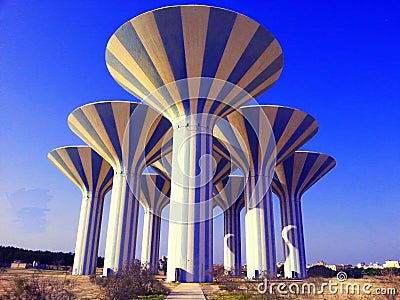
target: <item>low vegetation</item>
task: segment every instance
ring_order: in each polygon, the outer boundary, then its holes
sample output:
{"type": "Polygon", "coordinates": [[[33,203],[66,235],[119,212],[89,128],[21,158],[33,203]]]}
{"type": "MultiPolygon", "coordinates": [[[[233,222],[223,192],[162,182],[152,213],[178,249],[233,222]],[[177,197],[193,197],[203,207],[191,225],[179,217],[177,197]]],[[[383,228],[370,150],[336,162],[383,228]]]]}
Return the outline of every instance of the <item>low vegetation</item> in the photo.
{"type": "Polygon", "coordinates": [[[392,299],[390,300],[400,299],[400,274],[398,269],[385,269],[380,272],[378,276],[370,276],[355,267],[345,271],[349,274],[346,281],[339,281],[336,277],[337,272],[322,266],[316,268],[312,268],[308,279],[304,280],[295,280],[280,278],[275,278],[269,277],[267,273],[265,279],[255,280],[249,280],[242,276],[232,277],[224,270],[223,266],[216,265],[212,272],[214,279],[214,283],[206,283],[202,284],[202,288],[207,300],[262,299],[349,299],[372,299],[377,300],[392,299]],[[367,291],[369,294],[363,291],[364,287],[368,287],[367,291]],[[284,288],[279,291],[279,285],[284,288]],[[332,286],[330,290],[329,286],[330,282],[332,286]]]}
{"type": "Polygon", "coordinates": [[[31,300],[41,299],[45,300],[55,299],[64,300],[75,299],[75,295],[73,291],[74,287],[74,281],[66,278],[62,281],[57,278],[48,276],[41,276],[40,272],[34,272],[30,277],[18,276],[14,278],[10,285],[6,287],[3,295],[0,295],[0,300],[17,299],[24,299],[31,300]]]}
{"type": "Polygon", "coordinates": [[[161,299],[169,292],[156,277],[148,266],[141,264],[139,260],[135,260],[125,265],[121,271],[114,275],[104,278],[94,278],[91,280],[100,286],[100,299],[109,300],[116,300],[135,299],[141,296],[155,296],[160,299],[161,299]]]}
{"type": "MultiPolygon", "coordinates": [[[[101,299],[122,299],[164,299],[169,292],[176,284],[166,283],[158,276],[154,275],[146,265],[142,265],[139,261],[133,261],[128,264],[117,274],[104,278],[100,276],[72,276],[65,272],[44,270],[40,271],[31,269],[27,270],[0,269],[0,300],[17,299],[101,299]]],[[[231,300],[236,299],[351,299],[368,299],[380,300],[389,299],[393,300],[399,299],[400,287],[400,278],[397,271],[389,269],[383,270],[380,276],[365,276],[361,278],[353,278],[349,275],[347,280],[343,282],[345,287],[348,283],[352,289],[355,284],[361,287],[365,285],[371,285],[371,294],[367,295],[362,292],[357,294],[352,290],[348,293],[340,293],[332,294],[326,287],[323,294],[307,292],[303,293],[294,293],[289,291],[288,287],[292,284],[301,286],[303,284],[316,286],[316,291],[329,282],[340,284],[336,276],[327,278],[320,276],[310,278],[306,280],[295,280],[271,278],[265,278],[268,280],[249,280],[242,276],[235,277],[228,274],[221,265],[216,265],[213,270],[214,282],[202,284],[203,292],[208,300],[219,299],[231,300]],[[280,293],[276,287],[281,283],[286,285],[286,294],[280,293]],[[271,284],[275,284],[273,292],[269,293],[271,284]],[[260,293],[260,288],[266,291],[260,293]],[[380,294],[377,294],[377,289],[380,289],[380,294]]],[[[319,268],[315,270],[325,270],[319,268]]]]}
{"type": "Polygon", "coordinates": [[[50,300],[54,299],[58,300],[77,299],[115,300],[144,299],[164,299],[169,292],[168,286],[173,286],[173,284],[168,284],[156,277],[146,265],[142,265],[138,260],[129,263],[119,272],[112,276],[106,278],[94,275],[88,276],[73,276],[66,272],[28,269],[21,270],[5,269],[0,275],[0,300],[18,299],[37,300],[50,300]]]}

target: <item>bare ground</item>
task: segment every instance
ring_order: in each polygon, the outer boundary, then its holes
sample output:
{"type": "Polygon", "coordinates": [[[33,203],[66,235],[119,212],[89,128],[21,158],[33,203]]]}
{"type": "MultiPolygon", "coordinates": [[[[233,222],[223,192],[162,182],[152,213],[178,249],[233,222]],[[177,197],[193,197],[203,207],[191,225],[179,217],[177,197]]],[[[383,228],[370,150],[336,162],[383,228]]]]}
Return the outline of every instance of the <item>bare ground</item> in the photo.
{"type": "MultiPolygon", "coordinates": [[[[321,289],[322,284],[328,284],[330,279],[318,278],[314,278],[303,281],[274,281],[275,285],[273,289],[274,293],[270,295],[269,290],[271,282],[268,281],[267,292],[262,294],[257,291],[257,282],[239,279],[226,285],[222,284],[208,283],[202,284],[202,289],[207,299],[211,300],[216,299],[222,300],[245,299],[325,299],[329,300],[338,299],[348,300],[357,299],[379,300],[388,299],[400,299],[400,278],[393,276],[385,276],[381,277],[365,277],[361,279],[349,279],[342,284],[342,293],[340,290],[340,282],[335,278],[330,281],[337,286],[338,291],[334,294],[330,293],[328,286],[324,287],[324,294],[318,294],[321,289]],[[292,294],[289,290],[289,285],[293,283],[298,285],[301,291],[303,283],[314,284],[316,288],[316,293],[303,293],[292,294]],[[282,294],[277,291],[277,284],[283,283],[287,286],[283,289],[288,294],[282,294]],[[352,287],[350,286],[355,284],[360,287],[360,293],[352,292],[352,287]],[[363,293],[363,287],[370,286],[368,290],[370,294],[363,293]]],[[[100,299],[100,288],[90,276],[73,276],[61,271],[54,271],[18,270],[6,269],[5,272],[0,272],[0,300],[15,284],[15,280],[19,278],[28,278],[34,276],[38,276],[41,278],[55,280],[62,282],[66,280],[72,283],[69,287],[75,296],[75,299],[100,299]]],[[[175,283],[165,283],[165,276],[157,276],[164,286],[171,290],[178,284],[175,283]]]]}
{"type": "MultiPolygon", "coordinates": [[[[15,287],[15,281],[19,278],[32,278],[33,275],[43,280],[56,280],[61,283],[67,281],[72,283],[68,285],[68,290],[74,294],[74,299],[100,299],[100,287],[95,282],[97,281],[91,276],[74,276],[62,271],[55,271],[28,269],[19,270],[9,269],[3,269],[4,271],[0,272],[0,300],[15,287]]],[[[174,288],[177,284],[173,283],[167,283],[164,276],[157,276],[157,279],[161,281],[163,285],[168,289],[174,288]]],[[[96,276],[99,277],[100,273],[96,276]]]]}
{"type": "MultiPolygon", "coordinates": [[[[294,281],[284,280],[268,282],[265,293],[261,293],[257,291],[258,282],[252,281],[246,281],[242,279],[226,284],[202,284],[202,289],[204,294],[208,300],[259,299],[342,299],[340,300],[364,299],[369,300],[400,299],[400,277],[390,276],[384,276],[382,277],[365,277],[361,279],[349,279],[343,282],[338,281],[335,277],[331,279],[331,289],[329,289],[329,279],[321,278],[314,278],[303,281],[294,281]],[[309,293],[308,284],[315,284],[315,293],[312,289],[309,293]],[[281,289],[283,292],[278,292],[278,283],[285,284],[281,289]],[[270,293],[271,283],[275,283],[272,287],[272,293],[270,293]],[[292,292],[288,289],[290,284],[293,284],[291,288],[292,292]],[[304,292],[302,292],[303,283],[305,286],[304,292]],[[296,286],[300,288],[296,292],[296,286]],[[322,284],[326,284],[325,288],[322,284]]],[[[261,291],[266,287],[261,284],[261,291]]]]}

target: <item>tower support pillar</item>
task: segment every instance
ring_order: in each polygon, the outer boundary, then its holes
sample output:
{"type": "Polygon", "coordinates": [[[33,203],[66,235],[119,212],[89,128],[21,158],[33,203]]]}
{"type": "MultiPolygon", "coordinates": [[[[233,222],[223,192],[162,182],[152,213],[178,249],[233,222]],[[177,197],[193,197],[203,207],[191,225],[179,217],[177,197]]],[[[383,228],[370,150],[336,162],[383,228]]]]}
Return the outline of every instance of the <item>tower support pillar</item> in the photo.
{"type": "Polygon", "coordinates": [[[247,182],[245,189],[246,200],[245,204],[246,210],[245,220],[246,240],[247,274],[247,278],[256,278],[262,276],[267,276],[272,277],[276,275],[276,255],[274,229],[274,220],[272,194],[271,189],[269,186],[270,181],[267,177],[259,175],[250,175],[247,182]]]}
{"type": "Polygon", "coordinates": [[[213,207],[212,198],[213,185],[212,181],[213,175],[213,160],[212,153],[213,145],[212,126],[197,115],[189,115],[174,123],[172,162],[171,194],[168,251],[168,263],[167,280],[185,282],[210,282],[212,278],[211,274],[213,266],[213,228],[212,211],[213,207]]]}
{"type": "Polygon", "coordinates": [[[241,243],[240,212],[236,208],[235,204],[230,207],[224,212],[224,268],[234,276],[239,276],[241,273],[241,243]]]}
{"type": "Polygon", "coordinates": [[[155,214],[151,211],[149,209],[145,209],[144,213],[143,232],[142,248],[141,257],[141,262],[148,264],[149,268],[156,274],[158,273],[158,263],[160,243],[161,225],[161,219],[160,214],[155,214]]]}
{"type": "Polygon", "coordinates": [[[306,260],[303,227],[302,217],[301,200],[296,198],[297,199],[290,199],[280,200],[281,214],[282,238],[283,243],[284,265],[284,276],[287,278],[296,278],[300,279],[307,278],[306,260]]]}
{"type": "Polygon", "coordinates": [[[100,197],[96,195],[92,195],[91,193],[84,193],[81,204],[80,215],[75,250],[75,254],[73,266],[72,275],[88,275],[95,274],[96,270],[99,240],[101,224],[103,209],[104,197],[100,197]]]}
{"type": "Polygon", "coordinates": [[[139,203],[132,191],[139,183],[137,176],[130,176],[120,171],[114,172],[114,179],[111,199],[107,233],[105,254],[103,275],[107,276],[121,269],[127,263],[135,259],[135,253],[137,233],[139,203]]]}

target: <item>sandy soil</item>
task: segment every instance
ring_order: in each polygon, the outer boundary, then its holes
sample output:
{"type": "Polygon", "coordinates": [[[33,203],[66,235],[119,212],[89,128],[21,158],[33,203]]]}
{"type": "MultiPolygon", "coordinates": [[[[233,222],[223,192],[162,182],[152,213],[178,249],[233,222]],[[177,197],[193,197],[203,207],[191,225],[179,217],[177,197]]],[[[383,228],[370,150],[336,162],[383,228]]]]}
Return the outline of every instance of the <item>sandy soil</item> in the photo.
{"type": "MultiPolygon", "coordinates": [[[[307,299],[366,299],[371,300],[396,299],[400,300],[400,277],[389,276],[383,277],[365,277],[361,279],[348,279],[343,284],[343,292],[340,292],[340,282],[335,278],[331,279],[332,283],[337,284],[338,292],[330,295],[328,287],[325,287],[323,294],[293,294],[289,292],[288,286],[293,283],[301,287],[304,282],[316,284],[315,285],[317,291],[321,289],[321,284],[329,284],[329,279],[317,278],[310,279],[306,281],[274,281],[275,284],[284,283],[286,284],[285,290],[287,294],[278,293],[276,289],[274,294],[270,295],[267,291],[264,295],[257,292],[257,282],[244,281],[242,278],[229,285],[234,289],[228,292],[223,285],[219,285],[211,283],[202,284],[202,289],[207,299],[307,299]],[[346,293],[346,286],[352,284],[357,284],[360,288],[360,294],[351,293],[351,287],[349,292],[346,293]],[[370,286],[368,290],[370,294],[363,293],[363,287],[366,285],[370,286]],[[382,295],[385,291],[386,295],[382,295]]],[[[100,291],[99,286],[92,282],[89,276],[73,276],[61,271],[44,271],[38,272],[34,270],[15,270],[7,269],[4,273],[0,271],[0,297],[13,287],[16,279],[23,277],[29,278],[34,275],[38,276],[44,279],[57,280],[61,282],[65,280],[72,280],[72,291],[77,299],[99,299],[100,291]]],[[[156,276],[171,291],[177,284],[175,283],[165,283],[165,276],[156,276]]],[[[268,289],[269,289],[271,282],[268,282],[268,289]]]]}
{"type": "MultiPolygon", "coordinates": [[[[5,269],[5,272],[0,272],[0,299],[9,291],[16,285],[14,283],[17,278],[29,278],[33,276],[37,276],[44,280],[57,280],[62,283],[65,280],[69,280],[73,283],[70,286],[73,293],[76,297],[76,299],[99,299],[100,295],[100,290],[99,286],[94,283],[90,278],[90,276],[74,276],[70,275],[65,272],[61,271],[51,271],[43,270],[39,272],[33,269],[21,270],[5,269]]],[[[163,282],[163,285],[169,289],[173,288],[178,284],[172,283],[165,283],[165,276],[157,276],[157,279],[163,282]]],[[[100,274],[96,275],[99,276],[100,274]]]]}
{"type": "Polygon", "coordinates": [[[31,269],[23,270],[16,270],[6,269],[5,273],[0,274],[0,295],[4,295],[8,291],[13,288],[15,280],[18,278],[29,278],[33,276],[37,276],[44,279],[55,280],[62,282],[65,280],[71,280],[72,291],[77,297],[77,299],[99,299],[99,293],[100,291],[98,286],[90,282],[89,276],[73,276],[69,275],[62,271],[49,271],[43,270],[39,272],[36,270],[31,269]]]}
{"type": "MultiPolygon", "coordinates": [[[[315,278],[304,281],[291,281],[285,280],[268,282],[264,293],[258,292],[257,287],[258,283],[249,281],[239,280],[234,284],[230,283],[231,288],[233,286],[233,291],[227,291],[223,284],[219,285],[203,284],[202,289],[204,294],[208,300],[224,299],[228,300],[239,299],[333,299],[365,299],[367,300],[400,299],[400,277],[389,276],[383,277],[365,277],[361,279],[351,279],[341,282],[334,278],[331,279],[331,291],[329,288],[329,279],[319,278],[315,278]],[[311,292],[309,294],[307,286],[304,293],[301,291],[303,283],[308,284],[314,284],[316,288],[315,293],[311,292]],[[286,284],[282,289],[282,294],[278,290],[278,283],[286,284]],[[273,283],[273,293],[270,294],[271,283],[273,283]],[[289,287],[293,283],[292,290],[294,292],[290,292],[289,287]],[[295,294],[297,285],[300,291],[295,294]],[[322,284],[326,284],[325,288],[322,284]]],[[[260,289],[264,289],[263,284],[260,289]]]]}

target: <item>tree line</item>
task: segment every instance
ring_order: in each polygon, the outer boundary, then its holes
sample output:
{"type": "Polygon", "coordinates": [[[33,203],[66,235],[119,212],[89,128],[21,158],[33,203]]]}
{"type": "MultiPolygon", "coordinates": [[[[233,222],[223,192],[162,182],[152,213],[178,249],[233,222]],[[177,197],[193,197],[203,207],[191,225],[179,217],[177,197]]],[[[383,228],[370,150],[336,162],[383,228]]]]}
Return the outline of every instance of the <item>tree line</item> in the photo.
{"type": "MultiPolygon", "coordinates": [[[[369,268],[365,269],[354,267],[350,267],[343,270],[349,278],[361,278],[364,276],[382,276],[391,275],[400,276],[400,269],[396,268],[387,268],[381,269],[369,268]]],[[[331,269],[324,266],[321,266],[313,266],[308,269],[308,277],[316,277],[331,278],[336,276],[339,271],[335,271],[331,269]]]]}
{"type": "MultiPolygon", "coordinates": [[[[31,263],[34,261],[38,261],[42,264],[50,265],[67,266],[72,266],[74,258],[74,253],[55,252],[38,250],[31,250],[25,249],[9,246],[0,246],[0,266],[8,266],[16,260],[21,260],[27,263],[31,263]]],[[[99,257],[97,261],[97,266],[102,267],[104,263],[104,258],[99,257]]]]}

